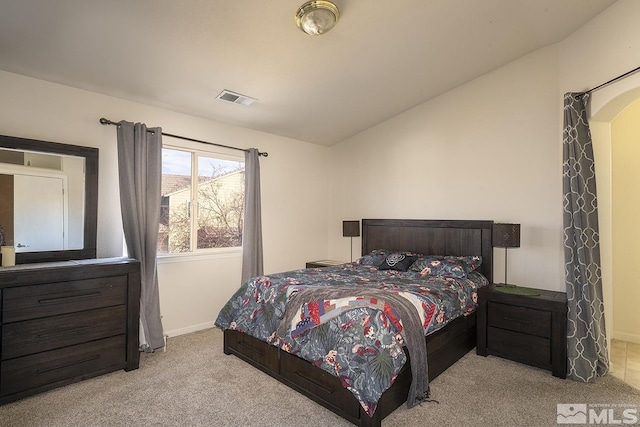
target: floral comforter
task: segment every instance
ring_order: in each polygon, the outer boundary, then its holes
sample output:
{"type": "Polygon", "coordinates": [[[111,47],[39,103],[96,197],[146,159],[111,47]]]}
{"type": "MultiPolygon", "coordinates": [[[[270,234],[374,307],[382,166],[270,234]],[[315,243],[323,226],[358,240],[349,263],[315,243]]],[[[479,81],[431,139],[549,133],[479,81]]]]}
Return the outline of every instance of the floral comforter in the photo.
{"type": "Polygon", "coordinates": [[[476,271],[470,272],[466,278],[431,276],[421,277],[419,273],[410,271],[380,270],[376,266],[348,263],[340,266],[299,270],[253,278],[247,281],[231,298],[219,313],[216,324],[220,328],[237,330],[269,343],[306,360],[339,378],[344,387],[351,391],[369,415],[373,414],[381,394],[391,386],[406,361],[406,356],[403,350],[402,319],[394,319],[394,312],[375,301],[367,305],[356,295],[349,299],[325,301],[311,301],[300,308],[300,318],[289,326],[290,333],[280,337],[276,332],[284,316],[288,296],[297,289],[312,286],[367,286],[396,293],[410,300],[418,311],[426,335],[440,329],[450,321],[477,308],[477,289],[488,284],[487,279],[476,271]],[[324,316],[329,310],[332,315],[324,316]]]}

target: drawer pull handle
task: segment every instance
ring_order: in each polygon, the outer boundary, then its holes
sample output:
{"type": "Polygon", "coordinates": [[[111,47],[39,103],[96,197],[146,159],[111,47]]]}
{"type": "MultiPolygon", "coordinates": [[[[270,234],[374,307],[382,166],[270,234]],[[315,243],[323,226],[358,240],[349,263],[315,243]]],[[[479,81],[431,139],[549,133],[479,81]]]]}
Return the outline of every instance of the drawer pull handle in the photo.
{"type": "Polygon", "coordinates": [[[37,372],[38,374],[42,374],[56,370],[65,368],[83,363],[89,362],[91,361],[100,359],[100,355],[98,354],[99,355],[95,355],[84,358],[76,361],[72,361],[64,364],[59,365],[45,369],[38,369],[37,372]]]}
{"type": "Polygon", "coordinates": [[[504,320],[511,321],[509,322],[514,322],[524,324],[532,324],[533,322],[528,320],[518,319],[508,317],[504,317],[504,320]]]}
{"type": "Polygon", "coordinates": [[[86,326],[79,327],[72,329],[65,330],[50,332],[52,333],[46,333],[38,335],[39,338],[46,339],[58,337],[63,337],[63,336],[80,334],[82,331],[95,329],[97,325],[88,325],[86,326]]]}
{"type": "Polygon", "coordinates": [[[334,393],[334,389],[332,388],[328,388],[321,384],[317,383],[317,382],[302,371],[298,370],[297,369],[294,373],[296,376],[314,385],[329,394],[333,394],[334,393]]]}
{"type": "Polygon", "coordinates": [[[76,301],[78,300],[94,298],[101,296],[101,292],[93,292],[91,293],[79,295],[70,296],[53,298],[42,299],[37,302],[40,304],[56,304],[76,301]]]}
{"type": "Polygon", "coordinates": [[[252,347],[241,342],[239,342],[238,345],[239,348],[243,348],[245,352],[248,351],[254,354],[259,357],[263,357],[264,353],[265,352],[256,349],[252,347]]]}

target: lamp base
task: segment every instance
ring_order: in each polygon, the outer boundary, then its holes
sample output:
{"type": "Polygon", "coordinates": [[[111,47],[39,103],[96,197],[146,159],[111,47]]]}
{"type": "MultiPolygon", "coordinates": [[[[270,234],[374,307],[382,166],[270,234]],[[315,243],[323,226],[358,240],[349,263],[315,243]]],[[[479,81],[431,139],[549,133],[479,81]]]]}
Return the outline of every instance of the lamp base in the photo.
{"type": "Polygon", "coordinates": [[[496,284],[494,291],[508,294],[528,296],[539,296],[540,292],[535,289],[523,287],[519,287],[514,285],[506,284],[496,284]]]}

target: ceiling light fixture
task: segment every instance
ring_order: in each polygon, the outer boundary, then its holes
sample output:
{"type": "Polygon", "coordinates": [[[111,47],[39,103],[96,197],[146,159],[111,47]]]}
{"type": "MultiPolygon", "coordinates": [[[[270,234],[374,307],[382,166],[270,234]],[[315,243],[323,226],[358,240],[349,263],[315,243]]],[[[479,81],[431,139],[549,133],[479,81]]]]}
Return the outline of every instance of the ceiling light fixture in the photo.
{"type": "Polygon", "coordinates": [[[327,32],[333,28],[337,22],[340,16],[339,11],[336,5],[329,1],[308,1],[299,8],[296,14],[296,24],[304,33],[311,35],[321,35],[327,32]]]}

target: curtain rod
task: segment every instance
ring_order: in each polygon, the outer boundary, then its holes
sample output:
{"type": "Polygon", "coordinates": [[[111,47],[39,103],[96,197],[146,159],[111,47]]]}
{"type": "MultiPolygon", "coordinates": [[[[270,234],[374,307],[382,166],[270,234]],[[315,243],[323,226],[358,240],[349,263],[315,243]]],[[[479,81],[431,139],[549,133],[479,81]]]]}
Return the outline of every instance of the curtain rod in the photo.
{"type": "MultiPolygon", "coordinates": [[[[200,143],[231,149],[240,151],[249,152],[249,150],[231,146],[210,142],[191,138],[172,134],[168,133],[162,132],[162,135],[179,139],[200,143]]],[[[110,120],[105,118],[100,118],[99,122],[103,125],[119,125],[119,123],[110,120]]],[[[268,157],[268,153],[258,151],[258,155],[261,156],[268,157]]],[[[149,132],[154,132],[151,130],[146,130],[149,132]]]]}
{"type": "Polygon", "coordinates": [[[624,78],[639,71],[640,71],[640,67],[638,67],[634,69],[616,77],[610,80],[595,87],[584,92],[579,93],[576,97],[577,100],[577,98],[586,94],[591,94],[592,92],[597,90],[608,85],[624,78]]]}

